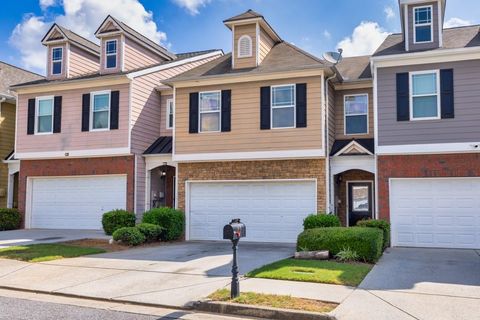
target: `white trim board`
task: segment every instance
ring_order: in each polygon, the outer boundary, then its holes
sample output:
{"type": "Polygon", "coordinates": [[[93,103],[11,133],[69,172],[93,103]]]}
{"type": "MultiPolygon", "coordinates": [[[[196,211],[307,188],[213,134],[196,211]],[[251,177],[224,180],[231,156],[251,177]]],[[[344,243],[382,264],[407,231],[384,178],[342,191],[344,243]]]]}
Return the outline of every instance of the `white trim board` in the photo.
{"type": "Polygon", "coordinates": [[[376,154],[381,155],[409,154],[430,154],[453,153],[471,153],[480,152],[480,142],[466,142],[462,143],[448,143],[426,144],[393,145],[378,146],[376,150],[376,154]]]}
{"type": "Polygon", "coordinates": [[[357,155],[359,156],[332,157],[330,160],[331,167],[330,170],[330,175],[331,179],[334,175],[350,170],[354,170],[353,169],[366,171],[375,174],[375,157],[371,155],[370,156],[366,155],[357,155]]]}
{"type": "Polygon", "coordinates": [[[16,159],[22,160],[37,159],[52,159],[59,158],[66,159],[70,158],[91,157],[106,157],[110,156],[131,155],[130,148],[126,147],[121,148],[110,148],[79,150],[70,150],[56,151],[34,152],[16,152],[15,155],[16,159]]]}
{"type": "Polygon", "coordinates": [[[177,162],[182,161],[200,161],[223,160],[249,160],[253,159],[262,160],[274,160],[279,158],[284,159],[311,158],[324,158],[325,154],[324,149],[305,149],[303,150],[292,150],[270,151],[233,152],[219,153],[205,153],[183,154],[172,154],[172,160],[177,162]]]}

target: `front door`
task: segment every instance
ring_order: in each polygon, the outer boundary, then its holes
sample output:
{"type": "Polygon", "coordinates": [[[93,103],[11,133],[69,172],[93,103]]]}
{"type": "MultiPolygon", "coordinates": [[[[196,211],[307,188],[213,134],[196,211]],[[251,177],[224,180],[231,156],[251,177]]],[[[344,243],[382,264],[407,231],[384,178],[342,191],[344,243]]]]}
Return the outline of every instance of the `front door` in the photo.
{"type": "Polygon", "coordinates": [[[348,204],[349,226],[355,226],[359,220],[368,219],[372,219],[373,206],[372,187],[372,183],[368,182],[352,182],[348,184],[348,204]]]}

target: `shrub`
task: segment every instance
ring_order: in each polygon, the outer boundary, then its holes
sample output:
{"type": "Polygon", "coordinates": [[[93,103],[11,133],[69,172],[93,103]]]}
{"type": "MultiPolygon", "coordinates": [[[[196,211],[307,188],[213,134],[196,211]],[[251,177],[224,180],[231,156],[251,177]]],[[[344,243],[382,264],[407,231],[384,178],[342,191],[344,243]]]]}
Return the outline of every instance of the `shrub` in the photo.
{"type": "Polygon", "coordinates": [[[298,237],[297,244],[297,248],[303,248],[309,251],[328,250],[331,256],[334,256],[347,247],[356,252],[361,260],[369,262],[375,262],[382,255],[383,235],[382,231],[376,228],[344,227],[330,227],[328,228],[316,228],[303,231],[298,237]]]}
{"type": "Polygon", "coordinates": [[[21,216],[18,211],[17,209],[4,208],[0,208],[0,231],[11,230],[12,230],[20,228],[21,220],[21,216]]]}
{"type": "Polygon", "coordinates": [[[134,227],[136,219],[135,214],[126,210],[116,209],[103,214],[102,221],[103,229],[107,235],[111,235],[118,229],[125,227],[134,227]]]}
{"type": "Polygon", "coordinates": [[[339,227],[341,226],[339,218],[335,215],[327,214],[311,214],[304,219],[303,225],[305,230],[309,229],[327,227],[339,227]]]}
{"type": "Polygon", "coordinates": [[[339,252],[334,256],[340,261],[343,262],[355,261],[359,260],[359,257],[357,253],[349,248],[348,246],[347,248],[344,248],[339,252]]]}
{"type": "Polygon", "coordinates": [[[139,230],[145,237],[147,242],[159,241],[161,233],[163,229],[163,228],[158,225],[147,223],[141,223],[136,226],[139,230]]]}
{"type": "Polygon", "coordinates": [[[129,245],[135,246],[144,243],[146,240],[145,236],[142,233],[137,227],[122,227],[113,232],[113,240],[122,242],[123,243],[129,245]]]}
{"type": "Polygon", "coordinates": [[[182,236],[184,228],[184,214],[182,211],[171,208],[165,207],[160,208],[155,208],[148,211],[144,214],[142,221],[143,223],[147,223],[159,225],[163,229],[159,238],[164,241],[169,241],[178,239],[182,236]]]}
{"type": "Polygon", "coordinates": [[[357,226],[362,227],[380,228],[383,232],[383,248],[385,248],[389,247],[390,243],[390,225],[387,221],[383,220],[361,220],[357,222],[357,226]]]}

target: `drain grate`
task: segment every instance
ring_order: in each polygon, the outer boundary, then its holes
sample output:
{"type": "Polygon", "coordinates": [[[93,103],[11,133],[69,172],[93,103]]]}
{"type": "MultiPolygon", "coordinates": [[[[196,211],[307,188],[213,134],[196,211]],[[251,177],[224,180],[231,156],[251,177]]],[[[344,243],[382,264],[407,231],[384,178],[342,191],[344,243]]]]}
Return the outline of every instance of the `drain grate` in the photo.
{"type": "Polygon", "coordinates": [[[48,238],[33,239],[36,241],[41,241],[56,240],[63,239],[63,237],[46,237],[48,238]]]}

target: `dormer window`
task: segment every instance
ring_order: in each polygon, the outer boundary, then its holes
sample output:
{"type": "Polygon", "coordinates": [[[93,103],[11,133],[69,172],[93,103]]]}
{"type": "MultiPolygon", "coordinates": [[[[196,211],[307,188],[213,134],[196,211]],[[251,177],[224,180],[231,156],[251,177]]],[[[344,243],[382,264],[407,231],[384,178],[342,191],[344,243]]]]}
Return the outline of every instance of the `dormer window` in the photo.
{"type": "Polygon", "coordinates": [[[109,40],[105,42],[105,47],[106,53],[105,51],[106,63],[106,68],[109,69],[116,68],[117,66],[117,40],[109,40]]]}
{"type": "Polygon", "coordinates": [[[418,7],[414,8],[414,43],[425,43],[432,42],[433,33],[432,14],[432,6],[426,6],[424,7],[418,7]]]}
{"type": "Polygon", "coordinates": [[[247,35],[244,35],[239,38],[238,43],[238,57],[240,58],[247,57],[251,57],[252,55],[252,41],[251,37],[247,35]]]}
{"type": "Polygon", "coordinates": [[[62,72],[63,51],[63,49],[62,47],[52,48],[52,75],[60,75],[62,72]]]}

